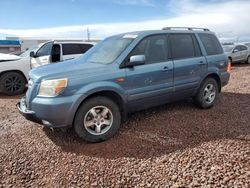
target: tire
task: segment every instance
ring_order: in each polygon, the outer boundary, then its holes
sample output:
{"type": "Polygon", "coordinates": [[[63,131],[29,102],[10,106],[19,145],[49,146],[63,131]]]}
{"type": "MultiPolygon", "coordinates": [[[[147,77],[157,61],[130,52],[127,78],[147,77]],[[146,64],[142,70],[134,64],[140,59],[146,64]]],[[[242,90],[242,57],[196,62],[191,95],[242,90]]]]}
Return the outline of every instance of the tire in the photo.
{"type": "Polygon", "coordinates": [[[217,81],[215,79],[211,78],[206,78],[208,79],[204,80],[198,92],[194,98],[195,102],[200,108],[205,109],[211,108],[215,103],[217,99],[219,94],[219,90],[217,81]]]}
{"type": "Polygon", "coordinates": [[[104,141],[114,136],[118,131],[120,127],[121,121],[121,114],[119,108],[115,102],[110,99],[106,97],[95,97],[89,99],[81,105],[76,114],[74,123],[74,127],[75,131],[79,137],[88,142],[94,142],[92,143],[104,141]]]}
{"type": "Polygon", "coordinates": [[[11,96],[16,95],[18,95],[24,93],[26,86],[25,88],[26,81],[25,77],[21,74],[17,72],[6,72],[8,73],[4,73],[0,78],[0,90],[3,94],[11,96]]]}
{"type": "Polygon", "coordinates": [[[250,56],[248,56],[246,63],[246,64],[250,64],[250,56]]]}

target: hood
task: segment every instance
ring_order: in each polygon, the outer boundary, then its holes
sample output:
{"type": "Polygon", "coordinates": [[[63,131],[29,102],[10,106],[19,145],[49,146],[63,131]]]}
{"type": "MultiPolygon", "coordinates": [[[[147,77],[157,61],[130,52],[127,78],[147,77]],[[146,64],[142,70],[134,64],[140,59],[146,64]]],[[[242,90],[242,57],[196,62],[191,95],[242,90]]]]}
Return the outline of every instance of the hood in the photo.
{"type": "Polygon", "coordinates": [[[10,54],[6,54],[0,53],[0,62],[3,61],[9,61],[18,60],[22,58],[19,56],[14,55],[10,54]]]}
{"type": "Polygon", "coordinates": [[[30,77],[33,81],[38,83],[42,81],[40,80],[47,79],[45,80],[51,79],[68,78],[87,77],[93,75],[98,75],[104,73],[108,73],[106,72],[111,70],[112,68],[111,64],[108,65],[96,63],[86,62],[80,62],[80,59],[71,59],[73,60],[68,60],[61,62],[46,65],[38,67],[34,69],[30,72],[30,77]]]}

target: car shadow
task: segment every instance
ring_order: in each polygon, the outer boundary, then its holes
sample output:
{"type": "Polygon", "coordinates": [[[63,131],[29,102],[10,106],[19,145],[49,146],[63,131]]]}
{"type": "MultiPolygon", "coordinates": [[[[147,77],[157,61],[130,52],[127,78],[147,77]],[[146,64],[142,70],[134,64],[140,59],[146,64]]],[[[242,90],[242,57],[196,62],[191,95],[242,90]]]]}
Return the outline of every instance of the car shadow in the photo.
{"type": "Polygon", "coordinates": [[[241,62],[237,63],[232,63],[232,65],[231,65],[234,70],[234,68],[243,67],[250,67],[250,64],[248,64],[244,62],[241,63],[241,62]]]}
{"type": "Polygon", "coordinates": [[[105,142],[93,144],[84,142],[76,135],[72,129],[61,131],[63,130],[44,128],[43,130],[50,139],[65,152],[74,153],[80,155],[102,158],[114,159],[123,157],[136,158],[149,158],[156,157],[171,153],[176,151],[194,147],[206,142],[223,139],[247,140],[245,136],[250,134],[250,125],[249,127],[250,118],[249,114],[250,108],[250,94],[229,93],[224,92],[220,97],[216,106],[207,110],[202,110],[194,106],[191,100],[186,100],[135,113],[131,115],[127,122],[122,125],[118,134],[113,138],[105,142]]]}
{"type": "Polygon", "coordinates": [[[12,96],[5,95],[0,93],[0,99],[6,99],[4,100],[9,99],[21,99],[24,95],[25,94],[20,95],[12,96]]]}

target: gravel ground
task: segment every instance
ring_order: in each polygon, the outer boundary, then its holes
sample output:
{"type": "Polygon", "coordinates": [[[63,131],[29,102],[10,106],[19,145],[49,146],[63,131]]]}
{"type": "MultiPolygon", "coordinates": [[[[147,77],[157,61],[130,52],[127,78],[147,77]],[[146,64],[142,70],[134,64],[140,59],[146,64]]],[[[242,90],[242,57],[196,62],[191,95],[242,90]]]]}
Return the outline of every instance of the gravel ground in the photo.
{"type": "Polygon", "coordinates": [[[20,97],[8,97],[0,96],[0,187],[36,187],[40,186],[49,187],[197,187],[250,187],[250,66],[244,65],[235,65],[231,77],[230,84],[224,88],[217,105],[213,108],[208,110],[202,110],[195,107],[190,100],[186,100],[133,114],[126,123],[124,123],[119,133],[113,139],[97,144],[91,144],[80,140],[73,131],[52,130],[47,128],[43,128],[25,120],[18,112],[15,106],[20,97]]]}

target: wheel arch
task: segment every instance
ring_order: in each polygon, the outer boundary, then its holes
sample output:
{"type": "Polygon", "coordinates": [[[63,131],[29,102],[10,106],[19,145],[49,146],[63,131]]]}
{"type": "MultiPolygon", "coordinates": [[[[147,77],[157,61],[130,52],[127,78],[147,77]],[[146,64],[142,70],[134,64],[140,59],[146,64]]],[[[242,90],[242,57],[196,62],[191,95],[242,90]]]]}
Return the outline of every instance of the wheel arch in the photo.
{"type": "Polygon", "coordinates": [[[221,81],[219,75],[215,73],[211,73],[209,74],[203,79],[202,84],[206,79],[211,78],[215,79],[218,85],[219,91],[220,92],[221,92],[222,84],[221,86],[221,81]]]}
{"type": "Polygon", "coordinates": [[[26,84],[28,81],[25,75],[22,71],[18,70],[7,70],[5,71],[4,71],[0,73],[0,77],[5,74],[11,72],[15,72],[20,74],[25,78],[26,84]]]}
{"type": "Polygon", "coordinates": [[[81,106],[86,101],[90,99],[95,97],[100,96],[106,97],[110,99],[116,103],[120,110],[121,115],[122,119],[122,121],[125,121],[127,119],[127,115],[126,102],[122,96],[120,94],[113,90],[101,90],[93,92],[92,92],[85,96],[81,99],[79,100],[81,100],[77,105],[72,122],[72,124],[74,123],[77,112],[81,106]]]}

